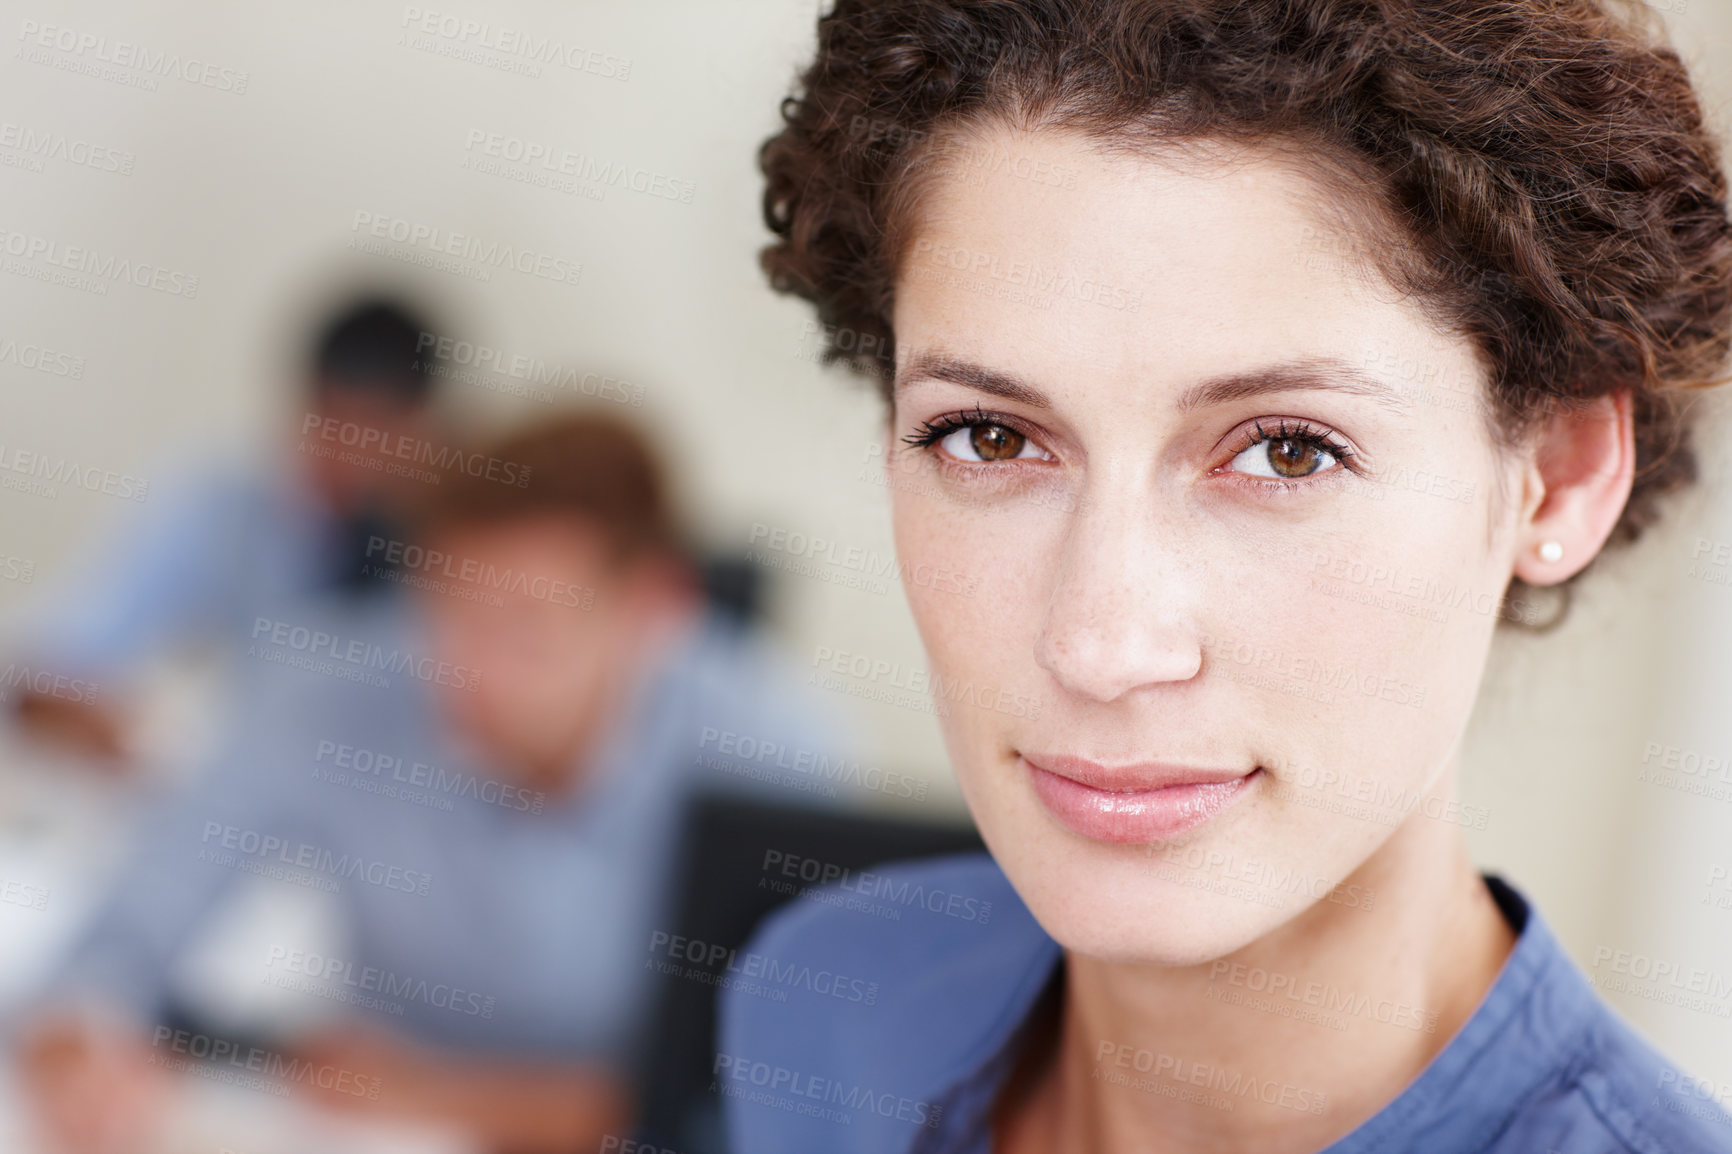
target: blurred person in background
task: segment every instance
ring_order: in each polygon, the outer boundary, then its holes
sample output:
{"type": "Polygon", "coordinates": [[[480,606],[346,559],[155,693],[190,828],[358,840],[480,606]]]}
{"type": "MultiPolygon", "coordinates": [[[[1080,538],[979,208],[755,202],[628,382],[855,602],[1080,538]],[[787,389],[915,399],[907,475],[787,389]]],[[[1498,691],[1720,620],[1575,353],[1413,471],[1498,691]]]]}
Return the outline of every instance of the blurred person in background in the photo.
{"type": "Polygon", "coordinates": [[[363,551],[369,538],[393,532],[406,501],[421,487],[414,472],[377,452],[378,447],[430,444],[432,380],[417,351],[430,327],[414,305],[380,296],[364,296],[333,310],[310,340],[303,396],[288,430],[295,446],[285,466],[267,470],[229,468],[190,479],[168,498],[153,501],[47,605],[38,608],[15,648],[14,660],[32,670],[61,676],[32,679],[49,687],[39,691],[24,684],[10,706],[24,732],[112,767],[129,765],[132,746],[127,704],[147,662],[206,646],[227,660],[243,647],[255,618],[305,617],[315,603],[363,614],[391,600],[392,583],[375,579],[363,551]]]}
{"type": "Polygon", "coordinates": [[[289,991],[300,1018],[267,1029],[276,1069],[349,1071],[342,1085],[298,1084],[328,1105],[457,1130],[492,1152],[576,1151],[628,1131],[655,976],[645,968],[645,942],[665,924],[682,804],[701,784],[769,791],[699,766],[705,729],[765,735],[804,749],[835,749],[833,728],[757,638],[707,611],[676,534],[662,473],[648,446],[627,424],[580,414],[509,437],[479,455],[487,465],[446,475],[417,519],[413,542],[374,535],[368,549],[395,554],[425,627],[385,654],[329,638],[292,692],[252,698],[238,717],[223,757],[249,771],[210,773],[147,822],[131,868],[20,1030],[26,1094],[58,1148],[81,1152],[143,1150],[173,1112],[173,1058],[199,1048],[161,1022],[177,995],[176,960],[232,882],[246,872],[332,893],[347,935],[338,947],[279,939],[251,962],[251,981],[289,991]],[[506,464],[528,470],[528,485],[505,482],[506,464]]]}

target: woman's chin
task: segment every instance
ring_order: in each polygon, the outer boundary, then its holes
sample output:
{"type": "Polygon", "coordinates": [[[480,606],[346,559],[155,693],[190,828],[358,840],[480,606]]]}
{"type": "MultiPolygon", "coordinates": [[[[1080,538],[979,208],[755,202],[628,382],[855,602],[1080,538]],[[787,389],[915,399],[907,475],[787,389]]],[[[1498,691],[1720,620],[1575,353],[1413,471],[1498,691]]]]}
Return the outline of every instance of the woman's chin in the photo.
{"type": "Polygon", "coordinates": [[[1006,875],[1044,931],[1068,951],[1106,961],[1176,966],[1201,964],[1239,950],[1298,914],[1305,904],[1291,895],[1270,896],[1268,903],[1156,876],[1157,861],[1141,853],[1127,860],[1102,862],[1094,855],[1068,855],[1061,849],[1057,853],[995,854],[1006,875]]]}

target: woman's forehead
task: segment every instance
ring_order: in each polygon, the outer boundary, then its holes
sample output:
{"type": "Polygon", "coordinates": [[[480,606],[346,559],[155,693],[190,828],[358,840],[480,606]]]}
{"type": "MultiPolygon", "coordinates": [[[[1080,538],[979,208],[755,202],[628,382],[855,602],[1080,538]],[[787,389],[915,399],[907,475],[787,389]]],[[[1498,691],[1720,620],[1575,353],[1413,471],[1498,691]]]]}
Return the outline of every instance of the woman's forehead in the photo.
{"type": "Polygon", "coordinates": [[[1269,365],[1309,361],[1365,362],[1368,349],[1393,343],[1431,363],[1472,365],[1472,349],[1435,331],[1418,305],[1400,298],[1357,257],[1357,243],[1314,206],[1314,187],[1288,163],[1240,154],[1212,169],[1194,157],[1170,166],[1162,158],[1104,154],[1074,135],[1051,132],[980,144],[1077,174],[1070,184],[1050,184],[1004,169],[982,181],[954,175],[935,184],[900,268],[894,318],[901,366],[936,353],[1047,377],[1198,381],[1269,365]]]}

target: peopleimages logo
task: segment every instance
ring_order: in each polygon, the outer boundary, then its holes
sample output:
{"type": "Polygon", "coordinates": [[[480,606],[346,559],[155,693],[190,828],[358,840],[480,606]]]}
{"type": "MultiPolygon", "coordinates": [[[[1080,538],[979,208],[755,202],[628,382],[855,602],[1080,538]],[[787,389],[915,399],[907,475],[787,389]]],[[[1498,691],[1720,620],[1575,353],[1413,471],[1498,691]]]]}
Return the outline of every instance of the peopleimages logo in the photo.
{"type": "Polygon", "coordinates": [[[749,534],[747,560],[837,583],[849,583],[881,594],[888,590],[884,578],[896,579],[904,585],[972,597],[978,588],[978,578],[952,570],[919,563],[911,565],[903,560],[860,545],[849,545],[826,537],[755,522],[749,534]],[[836,572],[828,573],[822,566],[829,566],[836,572]],[[764,550],[779,555],[770,557],[764,550]]]}
{"type": "Polygon", "coordinates": [[[569,70],[622,82],[629,80],[633,60],[548,36],[538,36],[526,30],[411,5],[405,7],[400,24],[412,38],[408,46],[423,50],[442,48],[458,49],[457,57],[468,59],[467,52],[479,55],[475,63],[492,64],[491,56],[523,66],[532,77],[539,76],[539,65],[555,64],[569,70]]]}
{"type": "MultiPolygon", "coordinates": [[[[507,269],[556,283],[576,286],[582,280],[583,264],[566,256],[536,251],[382,213],[356,209],[352,217],[350,246],[370,251],[365,241],[388,241],[402,246],[405,253],[427,258],[428,266],[447,271],[481,274],[475,279],[490,280],[488,269],[507,269]],[[474,266],[461,268],[439,263],[433,258],[450,258],[474,266]]],[[[410,263],[427,263],[415,259],[410,263]]]]}
{"type": "Polygon", "coordinates": [[[197,297],[200,280],[196,275],[85,246],[64,244],[55,238],[0,227],[0,252],[25,264],[8,263],[7,271],[41,280],[47,280],[106,296],[108,283],[125,283],[169,295],[192,299],[197,297]]]}
{"type": "Polygon", "coordinates": [[[95,703],[99,689],[98,683],[69,675],[14,662],[0,672],[0,701],[4,701],[12,690],[21,688],[27,692],[81,704],[95,703]]]}
{"type": "Polygon", "coordinates": [[[53,499],[58,497],[60,485],[96,492],[119,499],[140,502],[147,498],[149,489],[148,479],[78,462],[73,458],[53,456],[0,443],[0,487],[53,499]]]}
{"type": "Polygon", "coordinates": [[[870,1006],[876,1004],[880,984],[842,973],[779,960],[769,955],[747,952],[742,959],[736,949],[656,929],[651,935],[649,953],[666,955],[667,965],[652,957],[658,972],[702,980],[728,988],[739,988],[748,993],[760,992],[765,986],[775,987],[780,1000],[786,1000],[785,989],[798,989],[824,997],[870,1006]],[[681,962],[691,963],[692,970],[683,969],[681,962]]]}
{"type": "Polygon", "coordinates": [[[231,1040],[163,1025],[155,1027],[149,1064],[239,1086],[284,1095],[292,1084],[313,1085],[322,1089],[377,1100],[382,1085],[379,1077],[362,1075],[347,1068],[295,1058],[256,1046],[244,1047],[231,1040]],[[244,1076],[242,1071],[262,1076],[257,1079],[244,1076]]]}
{"type": "MultiPolygon", "coordinates": [[[[794,880],[788,883],[772,876],[761,877],[759,886],[780,893],[799,892],[798,882],[811,886],[831,886],[874,902],[883,903],[883,909],[898,915],[890,920],[899,920],[899,909],[917,909],[983,925],[990,920],[993,902],[938,888],[929,888],[917,881],[899,880],[867,870],[858,871],[845,866],[772,848],[766,850],[761,867],[762,874],[794,880]]],[[[812,889],[805,894],[809,899],[833,905],[834,894],[812,889]]]]}
{"type": "Polygon", "coordinates": [[[1289,904],[1284,899],[1299,896],[1368,911],[1373,908],[1377,892],[1375,888],[1304,873],[1286,863],[1254,857],[1244,859],[1226,850],[1207,849],[1196,844],[1165,843],[1156,855],[1154,846],[1149,847],[1156,877],[1216,892],[1235,895],[1277,909],[1289,904]]]}
{"type": "MultiPolygon", "coordinates": [[[[21,21],[17,38],[29,49],[46,49],[61,53],[75,62],[86,64],[86,68],[71,68],[70,71],[84,71],[90,67],[99,67],[94,74],[111,80],[123,77],[101,73],[100,65],[145,74],[131,79],[143,82],[133,85],[155,91],[157,78],[177,78],[189,84],[241,95],[246,93],[250,77],[247,71],[217,65],[175,52],[156,50],[124,40],[110,41],[109,37],[26,19],[21,21]]],[[[48,64],[52,60],[31,56],[32,62],[48,64]]]]}
{"type": "Polygon", "coordinates": [[[352,681],[371,678],[383,688],[389,680],[364,671],[377,669],[390,673],[402,673],[428,683],[475,690],[480,684],[480,672],[427,657],[418,657],[411,651],[385,647],[357,638],[344,639],[339,635],[278,620],[260,617],[255,619],[247,655],[307,668],[315,672],[334,672],[340,669],[353,673],[352,681]],[[260,641],[275,649],[261,649],[260,641]],[[286,660],[292,654],[297,660],[286,660]]]}
{"type": "Polygon", "coordinates": [[[506,592],[553,604],[583,609],[592,609],[596,592],[594,588],[510,568],[501,569],[473,558],[463,558],[410,543],[374,536],[369,539],[365,556],[375,563],[381,556],[386,564],[423,575],[436,575],[495,592],[506,592]]]}
{"type": "Polygon", "coordinates": [[[236,864],[241,858],[310,871],[336,879],[360,880],[386,889],[426,896],[430,888],[431,874],[348,853],[340,853],[305,842],[294,842],[277,835],[207,819],[204,825],[202,843],[226,854],[201,849],[201,859],[225,866],[236,864]]]}
{"type": "Polygon", "coordinates": [[[1335,701],[1332,690],[1350,695],[1359,694],[1400,705],[1423,708],[1426,688],[1389,674],[1367,672],[1346,664],[1332,664],[1327,657],[1308,652],[1284,652],[1267,646],[1205,633],[1198,639],[1218,675],[1256,687],[1270,688],[1328,703],[1335,701]]]}
{"type": "Polygon", "coordinates": [[[468,167],[493,176],[501,161],[516,165],[524,172],[539,170],[602,188],[617,187],[655,198],[690,204],[695,192],[695,183],[639,167],[630,166],[548,143],[523,139],[477,128],[468,130],[464,149],[469,153],[468,167]],[[477,152],[493,161],[474,159],[477,152]]]}
{"type": "Polygon", "coordinates": [[[44,887],[11,879],[0,880],[0,902],[38,910],[46,909],[50,896],[50,891],[44,887]]]}
{"type": "MultiPolygon", "coordinates": [[[[418,761],[410,761],[398,755],[323,739],[316,742],[314,766],[332,766],[357,780],[399,783],[406,788],[390,793],[408,800],[421,800],[416,790],[426,791],[441,800],[447,797],[474,800],[508,809],[539,814],[544,809],[545,793],[418,761]]],[[[351,784],[350,779],[338,784],[351,784]]],[[[450,808],[448,803],[437,808],[450,808]]]]}
{"type": "MultiPolygon", "coordinates": [[[[839,782],[886,795],[925,800],[928,788],[927,781],[851,759],[845,755],[812,750],[769,738],[706,726],[701,731],[699,743],[699,764],[723,771],[759,778],[752,770],[784,770],[824,783],[839,782]],[[713,748],[717,756],[706,756],[702,751],[713,748]]],[[[832,788],[824,796],[835,796],[832,788]]]]}
{"type": "Polygon", "coordinates": [[[82,167],[125,175],[132,173],[136,157],[128,151],[98,144],[58,132],[19,125],[10,121],[0,122],[0,149],[17,153],[27,160],[32,171],[42,171],[42,160],[55,160],[82,167]]]}
{"type": "Polygon", "coordinates": [[[416,1002],[455,1013],[490,1019],[493,1015],[497,998],[446,983],[430,982],[423,978],[402,975],[376,966],[358,966],[346,959],[273,945],[267,955],[266,970],[281,968],[284,972],[391,999],[416,1002]]]}
{"type": "Polygon", "coordinates": [[[21,343],[11,338],[0,338],[0,364],[10,364],[54,376],[76,379],[83,379],[85,370],[85,358],[32,343],[21,343]]]}
{"type": "Polygon", "coordinates": [[[1233,987],[1263,998],[1242,999],[1238,1002],[1256,1009],[1271,1009],[1285,1016],[1296,1016],[1290,1011],[1294,1006],[1314,1009],[1323,1015],[1358,1017],[1399,1028],[1435,1034],[1438,1012],[1389,998],[1375,998],[1328,983],[1239,963],[1217,960],[1211,966],[1206,996],[1222,1001],[1233,1000],[1220,992],[1221,987],[1233,987]]]}
{"type": "Polygon", "coordinates": [[[1198,1061],[1109,1040],[1103,1040],[1097,1045],[1095,1079],[1133,1086],[1145,1092],[1161,1093],[1160,1083],[1151,1081],[1143,1084],[1114,1073],[1110,1067],[1132,1070],[1187,1086],[1202,1088],[1219,1096],[1227,1109],[1232,1109],[1237,1099],[1249,1098],[1260,1103],[1321,1116],[1327,1103],[1327,1095],[1323,1092],[1198,1061]]]}
{"type": "Polygon", "coordinates": [[[1142,293],[1077,274],[1070,269],[1060,270],[1025,261],[1007,259],[1002,254],[923,238],[916,241],[912,250],[915,272],[949,271],[988,282],[1024,289],[1037,298],[1047,301],[1063,298],[1135,313],[1140,306],[1142,293]]]}
{"type": "Polygon", "coordinates": [[[1596,947],[1592,965],[1596,972],[1603,964],[1611,974],[1628,976],[1642,982],[1661,984],[1686,993],[1717,1001],[1732,999],[1732,975],[1682,964],[1675,960],[1656,957],[1602,945],[1596,947]]]}
{"type": "Polygon", "coordinates": [[[604,374],[551,364],[522,352],[511,352],[481,343],[422,331],[417,338],[418,365],[428,369],[436,376],[445,376],[495,391],[504,391],[519,395],[532,395],[526,390],[496,389],[481,374],[491,374],[601,400],[642,407],[645,391],[645,386],[604,374]],[[473,369],[474,373],[462,373],[462,369],[473,369]]]}
{"type": "Polygon", "coordinates": [[[1702,904],[1726,910],[1732,910],[1732,869],[1725,865],[1717,864],[1710,867],[1707,888],[1702,904]]]}
{"type": "Polygon", "coordinates": [[[1036,718],[1042,707],[1041,699],[1000,687],[978,685],[971,680],[932,673],[925,669],[818,645],[806,682],[834,691],[913,708],[924,707],[944,718],[951,706],[959,704],[1022,718],[1036,718]],[[854,680],[843,682],[837,674],[854,680]]]}
{"type": "Polygon", "coordinates": [[[936,1104],[848,1084],[832,1078],[821,1077],[737,1055],[718,1053],[712,1068],[718,1091],[725,1095],[850,1125],[853,1116],[816,1105],[856,1110],[936,1130],[943,1110],[936,1104]]]}
{"type": "MultiPolygon", "coordinates": [[[[337,446],[355,451],[355,463],[370,464],[387,472],[399,471],[380,462],[375,458],[389,458],[416,466],[428,466],[432,471],[409,470],[419,479],[439,483],[439,471],[458,469],[472,477],[481,477],[522,488],[529,484],[531,473],[529,466],[492,457],[481,452],[466,452],[455,446],[439,444],[406,434],[392,434],[379,428],[309,411],[303,418],[302,437],[310,440],[323,441],[333,447],[321,455],[328,455],[337,446]]],[[[301,450],[321,454],[319,445],[310,446],[303,440],[301,450]]]]}
{"type": "Polygon", "coordinates": [[[1657,740],[1646,741],[1636,779],[1644,783],[1717,801],[1732,801],[1732,758],[1703,753],[1694,749],[1676,746],[1657,740]]]}

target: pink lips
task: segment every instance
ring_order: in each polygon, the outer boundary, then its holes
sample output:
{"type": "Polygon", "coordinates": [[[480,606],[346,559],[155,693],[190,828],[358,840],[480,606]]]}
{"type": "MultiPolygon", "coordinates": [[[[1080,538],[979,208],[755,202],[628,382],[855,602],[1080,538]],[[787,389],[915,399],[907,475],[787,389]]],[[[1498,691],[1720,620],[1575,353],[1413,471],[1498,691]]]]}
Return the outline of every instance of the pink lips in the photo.
{"type": "Polygon", "coordinates": [[[1080,758],[1059,755],[1034,757],[1024,754],[1021,759],[1028,769],[1037,795],[1058,820],[1076,833],[1095,840],[1120,843],[1148,843],[1170,839],[1213,818],[1236,799],[1260,770],[1245,772],[1153,763],[1109,767],[1080,758]]]}

